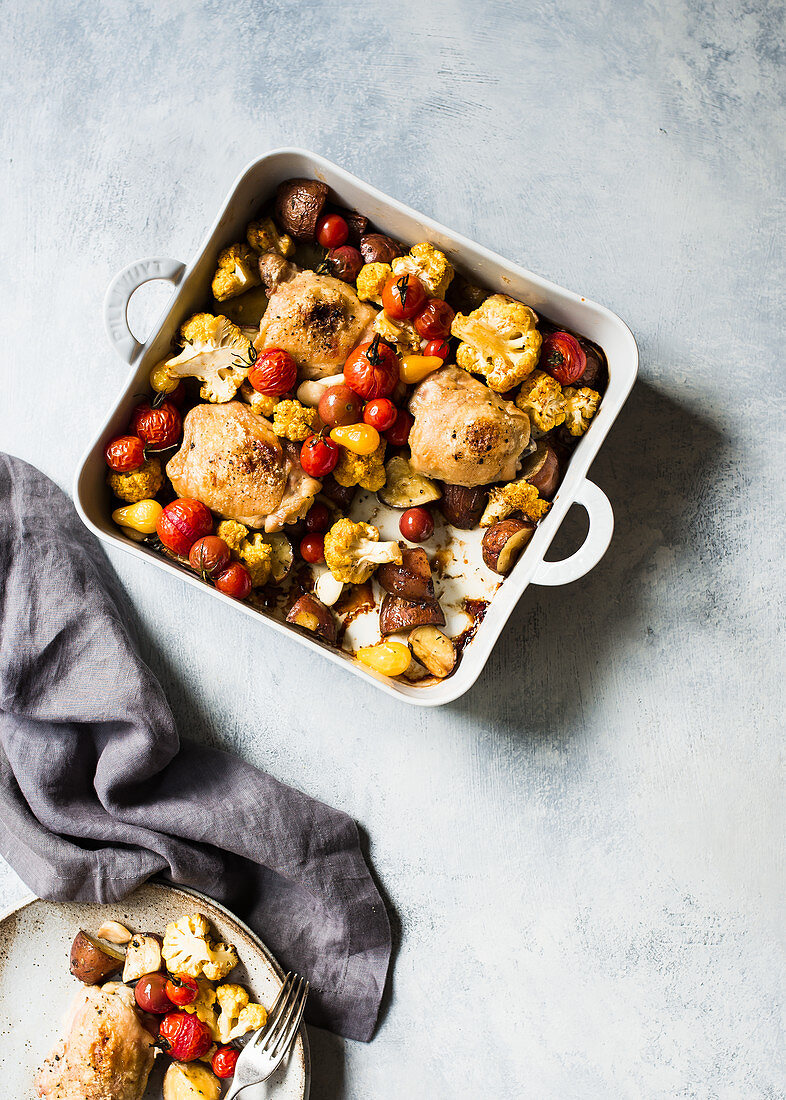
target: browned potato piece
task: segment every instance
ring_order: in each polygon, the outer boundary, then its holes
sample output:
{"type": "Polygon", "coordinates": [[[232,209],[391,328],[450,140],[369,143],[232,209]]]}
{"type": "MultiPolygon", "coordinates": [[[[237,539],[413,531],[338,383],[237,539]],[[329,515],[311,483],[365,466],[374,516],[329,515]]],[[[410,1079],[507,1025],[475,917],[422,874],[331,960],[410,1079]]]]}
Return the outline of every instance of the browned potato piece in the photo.
{"type": "Polygon", "coordinates": [[[360,242],[360,251],[366,264],[377,262],[390,263],[392,259],[402,255],[403,250],[400,244],[391,238],[381,233],[374,233],[363,236],[360,242]]]}
{"type": "Polygon", "coordinates": [[[510,571],[521,552],[530,540],[537,526],[530,521],[515,517],[511,517],[489,527],[485,533],[482,542],[482,554],[485,564],[491,569],[503,575],[510,571]]]}
{"type": "Polygon", "coordinates": [[[370,223],[368,218],[357,211],[344,208],[336,207],[335,212],[339,214],[346,222],[349,230],[348,243],[357,247],[364,235],[368,233],[370,223]]]}
{"type": "Polygon", "coordinates": [[[602,361],[597,353],[593,348],[582,342],[582,346],[585,352],[586,358],[586,365],[585,370],[581,377],[576,384],[578,386],[586,386],[595,388],[603,367],[602,361]]]}
{"type": "Polygon", "coordinates": [[[419,626],[409,636],[408,641],[413,653],[431,674],[441,679],[446,677],[453,671],[456,661],[456,651],[452,640],[434,626],[419,626]]]}
{"type": "Polygon", "coordinates": [[[357,490],[357,486],[352,486],[346,487],[339,484],[335,479],[331,473],[322,478],[322,488],[321,493],[344,513],[348,513],[352,504],[357,490]]]}
{"type": "Polygon", "coordinates": [[[386,464],[386,484],[376,493],[381,502],[392,508],[405,509],[425,504],[440,499],[441,493],[437,482],[413,470],[411,464],[401,455],[392,457],[386,464]]]}
{"type": "Polygon", "coordinates": [[[259,272],[266,291],[268,294],[281,283],[291,280],[301,270],[295,265],[275,251],[269,251],[260,255],[258,259],[259,272]]]}
{"type": "Polygon", "coordinates": [[[549,444],[542,440],[538,443],[535,451],[524,460],[520,476],[530,482],[544,499],[551,499],[556,491],[560,478],[560,468],[556,452],[549,444]]]}
{"type": "Polygon", "coordinates": [[[162,951],[163,941],[161,936],[153,933],[146,934],[135,934],[128,945],[123,973],[123,983],[132,982],[146,974],[155,972],[163,968],[162,951]]]}
{"type": "Polygon", "coordinates": [[[294,603],[287,616],[286,621],[318,635],[323,640],[332,645],[336,643],[337,632],[336,621],[331,611],[323,603],[310,593],[305,593],[294,603]]]}
{"type": "Polygon", "coordinates": [[[120,970],[124,963],[125,953],[109,946],[100,944],[84,930],[79,930],[73,942],[70,954],[70,971],[74,977],[88,985],[95,985],[101,983],[109,976],[120,970]]]}
{"type": "Polygon", "coordinates": [[[294,178],[281,183],[277,190],[275,205],[275,216],[279,227],[299,241],[314,241],[317,222],[328,196],[328,187],[323,182],[301,178],[294,178]]]}
{"type": "Polygon", "coordinates": [[[456,528],[468,530],[473,529],[477,526],[486,505],[487,490],[484,486],[470,487],[443,483],[443,493],[442,498],[438,506],[447,522],[456,528]]]}
{"type": "Polygon", "coordinates": [[[396,595],[408,600],[419,601],[433,599],[434,591],[430,565],[425,551],[421,548],[402,548],[402,564],[387,563],[379,567],[376,572],[376,579],[386,592],[396,595]]]}
{"type": "Polygon", "coordinates": [[[380,631],[383,636],[423,625],[444,625],[446,620],[437,599],[432,599],[415,602],[387,593],[383,601],[379,617],[380,631]]]}
{"type": "Polygon", "coordinates": [[[294,562],[294,553],[291,542],[288,536],[282,533],[275,533],[267,536],[265,541],[271,546],[271,571],[269,583],[275,585],[280,585],[288,576],[292,569],[294,562]]]}

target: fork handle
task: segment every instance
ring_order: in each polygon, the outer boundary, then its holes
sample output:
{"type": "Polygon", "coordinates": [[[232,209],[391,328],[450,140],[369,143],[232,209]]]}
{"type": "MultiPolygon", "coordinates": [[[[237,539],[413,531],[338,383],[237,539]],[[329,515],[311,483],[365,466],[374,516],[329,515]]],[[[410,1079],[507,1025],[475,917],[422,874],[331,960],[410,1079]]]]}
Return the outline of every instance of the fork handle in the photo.
{"type": "Polygon", "coordinates": [[[229,1090],[223,1099],[224,1100],[233,1100],[241,1091],[247,1087],[251,1083],[241,1084],[235,1081],[231,1086],[229,1090]]]}

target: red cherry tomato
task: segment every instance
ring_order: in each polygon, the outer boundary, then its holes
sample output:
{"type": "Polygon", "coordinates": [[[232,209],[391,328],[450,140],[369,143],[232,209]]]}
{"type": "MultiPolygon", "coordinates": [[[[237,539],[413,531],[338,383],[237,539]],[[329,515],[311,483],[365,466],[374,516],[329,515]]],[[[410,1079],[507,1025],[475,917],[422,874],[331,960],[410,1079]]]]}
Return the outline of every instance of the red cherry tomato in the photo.
{"type": "Polygon", "coordinates": [[[366,400],[387,396],[392,392],[399,380],[399,367],[398,358],[393,348],[376,335],[372,341],[360,345],[353,350],[344,365],[344,377],[348,386],[366,400]]]}
{"type": "Polygon", "coordinates": [[[166,981],[165,989],[166,995],[173,1004],[180,1007],[192,1004],[197,998],[199,994],[199,988],[195,978],[185,975],[174,975],[166,981]]]}
{"type": "Polygon", "coordinates": [[[248,380],[256,391],[267,396],[281,396],[293,389],[297,380],[297,365],[291,355],[282,349],[272,348],[259,353],[253,365],[248,372],[248,380]]]}
{"type": "Polygon", "coordinates": [[[175,1006],[173,1001],[169,997],[166,990],[168,984],[167,975],[161,972],[154,972],[142,976],[136,984],[134,993],[136,1002],[143,1011],[159,1015],[164,1015],[171,1012],[175,1006]]]}
{"type": "Polygon", "coordinates": [[[422,354],[425,356],[436,356],[445,360],[450,355],[450,345],[448,339],[436,339],[430,341],[423,350],[422,354]]]}
{"type": "Polygon", "coordinates": [[[167,505],[159,517],[156,526],[159,539],[168,549],[181,556],[187,555],[194,543],[212,531],[213,519],[209,509],[202,503],[194,499],[180,498],[167,505]]]}
{"type": "Polygon", "coordinates": [[[328,252],[326,260],[331,275],[344,281],[351,283],[355,281],[364,263],[361,253],[351,245],[344,245],[328,252]]]}
{"type": "Polygon", "coordinates": [[[573,385],[581,378],[587,365],[586,354],[575,337],[565,332],[556,332],[546,337],[542,344],[539,363],[540,368],[550,374],[563,386],[573,385]]]}
{"type": "Polygon", "coordinates": [[[301,465],[305,473],[312,477],[319,478],[331,472],[336,466],[339,456],[339,446],[328,436],[312,434],[304,442],[301,449],[300,458],[301,465]]]}
{"type": "Polygon", "coordinates": [[[436,298],[432,298],[416,317],[413,323],[415,329],[421,337],[430,340],[449,337],[452,323],[455,316],[455,312],[446,301],[436,298]]]}
{"type": "Polygon", "coordinates": [[[170,401],[164,401],[159,407],[153,408],[146,402],[138,406],[132,415],[131,426],[133,433],[139,437],[146,446],[160,451],[173,446],[179,441],[182,430],[182,419],[178,410],[170,401]]]}
{"type": "Polygon", "coordinates": [[[301,541],[300,546],[300,553],[302,558],[307,562],[311,564],[315,564],[324,560],[324,537],[320,534],[306,535],[301,541]]]}
{"type": "Polygon", "coordinates": [[[214,1074],[221,1079],[225,1079],[234,1076],[237,1062],[239,1057],[239,1051],[231,1046],[222,1046],[214,1053],[211,1063],[214,1074]]]}
{"type": "Polygon", "coordinates": [[[246,567],[239,562],[233,562],[222,572],[215,577],[214,582],[216,589],[236,599],[245,599],[251,591],[252,587],[251,577],[246,567]]]}
{"type": "Polygon", "coordinates": [[[314,533],[318,534],[323,533],[329,528],[331,521],[331,517],[330,512],[326,505],[320,502],[316,502],[310,508],[305,518],[306,529],[310,533],[314,533]]]}
{"type": "Polygon", "coordinates": [[[330,249],[337,248],[345,243],[349,234],[349,228],[344,218],[336,214],[324,215],[318,220],[316,230],[317,241],[323,248],[330,249]]]}
{"type": "Polygon", "coordinates": [[[343,426],[359,422],[362,414],[362,404],[357,394],[348,385],[338,385],[327,387],[320,399],[318,409],[321,420],[330,427],[343,426]]]}
{"type": "Polygon", "coordinates": [[[411,428],[414,422],[412,416],[404,410],[399,410],[397,416],[396,420],[392,427],[383,433],[386,440],[393,446],[404,446],[408,440],[411,428]]]}
{"type": "Polygon", "coordinates": [[[401,516],[399,525],[401,534],[409,541],[418,542],[424,541],[430,537],[434,529],[434,522],[430,511],[423,507],[414,507],[404,511],[401,516]]]}
{"type": "Polygon", "coordinates": [[[395,422],[398,411],[392,401],[387,398],[379,398],[371,401],[365,406],[363,417],[364,422],[382,432],[392,427],[395,422]]]}
{"type": "Polygon", "coordinates": [[[177,1061],[186,1062],[195,1060],[203,1056],[210,1048],[213,1042],[209,1027],[193,1013],[181,1012],[169,1012],[163,1017],[159,1029],[160,1045],[177,1061]]]}
{"type": "Polygon", "coordinates": [[[409,273],[401,276],[395,276],[389,279],[382,292],[382,305],[388,316],[396,320],[410,319],[416,316],[422,309],[427,297],[425,289],[418,277],[409,273]]]}
{"type": "Polygon", "coordinates": [[[224,571],[230,563],[230,552],[227,543],[219,537],[210,535],[197,540],[189,550],[189,563],[195,572],[209,576],[214,576],[224,571]]]}
{"type": "Polygon", "coordinates": [[[105,452],[105,459],[109,468],[115,472],[122,473],[128,473],[142,466],[145,460],[144,444],[138,436],[126,435],[115,438],[107,446],[105,452]]]}

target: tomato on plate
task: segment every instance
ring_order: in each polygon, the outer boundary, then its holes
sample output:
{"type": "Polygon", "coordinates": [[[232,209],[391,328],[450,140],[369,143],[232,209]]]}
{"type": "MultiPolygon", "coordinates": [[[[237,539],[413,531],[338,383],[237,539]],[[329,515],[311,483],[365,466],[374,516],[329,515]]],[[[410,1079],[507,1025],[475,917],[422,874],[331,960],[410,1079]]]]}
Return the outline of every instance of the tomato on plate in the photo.
{"type": "Polygon", "coordinates": [[[448,339],[434,339],[429,342],[423,350],[422,355],[429,357],[433,356],[446,360],[450,353],[450,345],[448,339]]]}
{"type": "Polygon", "coordinates": [[[209,509],[197,499],[179,498],[167,505],[158,518],[156,525],[157,534],[163,545],[176,554],[183,556],[187,555],[196,541],[211,533],[213,525],[213,518],[209,509]]]}
{"type": "Polygon", "coordinates": [[[388,396],[394,389],[399,379],[399,365],[396,351],[377,334],[372,341],[361,344],[352,351],[344,366],[344,377],[347,385],[366,400],[388,396]]]}
{"type": "Polygon", "coordinates": [[[399,410],[396,420],[392,427],[383,433],[386,440],[393,446],[403,446],[407,443],[412,426],[414,422],[413,418],[406,410],[399,410]]]}
{"type": "Polygon", "coordinates": [[[386,283],[382,293],[382,305],[387,315],[395,320],[413,319],[421,310],[426,300],[426,291],[420,280],[414,274],[405,274],[400,276],[393,276],[386,283]]]}
{"type": "Polygon", "coordinates": [[[365,407],[363,414],[363,421],[379,431],[387,431],[395,422],[398,410],[392,401],[387,398],[378,398],[369,402],[365,407]]]}
{"type": "Polygon", "coordinates": [[[158,450],[163,450],[173,446],[179,441],[182,431],[182,419],[180,413],[173,403],[167,400],[157,407],[152,407],[147,401],[137,406],[132,415],[131,424],[132,432],[148,447],[158,450]]]}
{"type": "Polygon", "coordinates": [[[246,567],[239,562],[232,562],[225,570],[217,575],[214,580],[215,587],[221,592],[237,599],[244,599],[250,594],[252,587],[251,577],[246,567]]]}
{"type": "Polygon", "coordinates": [[[321,434],[313,434],[306,439],[301,447],[300,458],[301,465],[305,473],[314,478],[319,478],[331,472],[336,466],[339,456],[339,447],[334,441],[321,434]]]}
{"type": "Polygon", "coordinates": [[[337,214],[327,214],[319,218],[316,229],[317,240],[321,247],[328,249],[338,248],[347,241],[349,234],[349,228],[344,218],[337,214]]]}
{"type": "Polygon", "coordinates": [[[272,348],[259,353],[253,365],[248,371],[248,380],[256,391],[267,396],[282,396],[293,389],[297,380],[297,365],[291,355],[282,349],[272,348]]]}
{"type": "Polygon", "coordinates": [[[448,303],[438,298],[432,298],[414,319],[413,326],[420,336],[428,340],[449,337],[453,320],[455,316],[455,312],[448,303]]]}
{"type": "Polygon", "coordinates": [[[542,344],[539,363],[540,368],[551,374],[562,386],[570,386],[580,380],[585,370],[587,362],[585,353],[577,339],[567,332],[555,332],[546,337],[542,344]]]}
{"type": "Polygon", "coordinates": [[[116,473],[129,473],[141,467],[145,460],[144,444],[138,436],[127,435],[114,438],[107,446],[105,450],[105,459],[108,467],[116,473]]]}

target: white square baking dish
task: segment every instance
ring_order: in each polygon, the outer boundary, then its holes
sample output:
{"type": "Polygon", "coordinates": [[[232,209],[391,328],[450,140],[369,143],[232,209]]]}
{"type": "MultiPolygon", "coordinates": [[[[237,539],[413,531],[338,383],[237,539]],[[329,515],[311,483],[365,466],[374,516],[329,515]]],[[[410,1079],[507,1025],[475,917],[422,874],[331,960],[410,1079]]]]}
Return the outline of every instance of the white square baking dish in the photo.
{"type": "Polygon", "coordinates": [[[638,367],[637,343],[623,321],[609,310],[525,270],[392,199],[318,155],[294,147],[271,151],[254,160],[238,177],[196,256],[187,264],[170,259],[148,258],[125,267],[111,283],[104,301],[108,337],[131,370],[121,395],[85,454],[75,477],[75,502],[82,520],[98,537],[206,591],[258,624],[293,635],[300,643],[393,696],[418,706],[436,706],[454,700],[466,692],[479,676],[508,617],[529,583],[558,586],[578,579],[594,567],[606,551],[613,533],[613,513],[607,498],[585,475],[634,384],[638,367]],[[609,383],[596,416],[573,454],[551,508],[511,573],[501,583],[452,677],[422,687],[389,679],[366,668],[341,650],[327,648],[304,633],[204,585],[196,575],[122,535],[111,521],[103,451],[107,439],[123,431],[140,392],[146,392],[150,368],[169,354],[171,341],[183,320],[205,306],[218,251],[229,242],[243,238],[247,222],[282,181],[293,176],[323,179],[340,205],[362,211],[380,231],[410,244],[425,238],[445,252],[463,273],[487,288],[517,297],[556,323],[585,336],[603,348],[609,367],[609,383]],[[158,278],[172,282],[176,292],[145,344],[137,342],[128,328],[127,309],[131,295],[144,283],[158,278]],[[589,530],[581,548],[562,562],[545,562],[543,558],[572,503],[582,504],[589,516],[589,530]]]}

